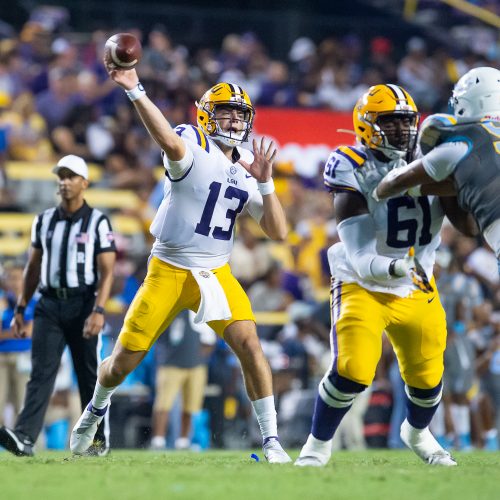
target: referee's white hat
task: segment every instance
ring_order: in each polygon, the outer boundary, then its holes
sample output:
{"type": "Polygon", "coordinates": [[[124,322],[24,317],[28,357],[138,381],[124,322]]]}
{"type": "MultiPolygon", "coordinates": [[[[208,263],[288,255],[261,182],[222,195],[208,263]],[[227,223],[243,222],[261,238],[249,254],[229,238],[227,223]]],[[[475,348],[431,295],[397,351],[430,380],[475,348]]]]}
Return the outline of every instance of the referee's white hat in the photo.
{"type": "Polygon", "coordinates": [[[88,180],[88,167],[86,162],[81,157],[74,155],[66,155],[59,160],[57,164],[51,171],[57,175],[62,168],[66,168],[70,170],[76,174],[88,180]]]}

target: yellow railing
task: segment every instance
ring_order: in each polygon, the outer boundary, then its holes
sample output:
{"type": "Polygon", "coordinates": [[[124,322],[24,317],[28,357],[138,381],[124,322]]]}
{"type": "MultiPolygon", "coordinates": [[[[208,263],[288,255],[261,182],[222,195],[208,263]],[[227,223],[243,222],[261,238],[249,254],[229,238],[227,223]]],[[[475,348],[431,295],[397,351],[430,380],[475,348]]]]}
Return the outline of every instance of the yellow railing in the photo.
{"type": "MultiPolygon", "coordinates": [[[[500,29],[500,16],[489,10],[473,4],[465,0],[439,0],[442,2],[452,7],[485,23],[493,26],[500,29]]],[[[418,6],[418,0],[405,0],[403,11],[403,17],[408,20],[411,20],[416,14],[418,6]]]]}
{"type": "Polygon", "coordinates": [[[441,2],[445,3],[465,13],[497,28],[500,28],[500,17],[493,12],[484,8],[474,5],[467,1],[463,0],[441,0],[441,2]]]}

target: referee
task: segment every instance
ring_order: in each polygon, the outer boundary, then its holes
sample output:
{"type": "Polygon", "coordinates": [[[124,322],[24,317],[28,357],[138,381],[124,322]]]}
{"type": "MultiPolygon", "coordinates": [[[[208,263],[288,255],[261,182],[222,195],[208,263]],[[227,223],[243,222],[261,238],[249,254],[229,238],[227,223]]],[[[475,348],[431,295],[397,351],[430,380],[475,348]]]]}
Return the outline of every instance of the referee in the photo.
{"type": "MultiPolygon", "coordinates": [[[[23,289],[18,299],[11,327],[16,337],[24,337],[28,334],[23,312],[38,286],[42,296],[35,309],[32,342],[32,370],[26,393],[24,406],[19,415],[14,430],[0,427],[0,445],[17,456],[33,456],[33,447],[42,428],[64,347],[69,346],[78,383],[82,408],[92,397],[97,375],[99,340],[99,335],[104,325],[104,306],[110,294],[116,252],[112,230],[108,218],[99,210],[91,208],[84,200],[84,193],[88,185],[88,166],[79,156],[69,155],[60,159],[53,171],[58,177],[58,193],[61,197],[61,204],[43,212],[33,221],[30,256],[24,272],[23,289]]],[[[96,435],[92,452],[97,455],[104,455],[109,451],[107,422],[103,421],[96,435]]]]}

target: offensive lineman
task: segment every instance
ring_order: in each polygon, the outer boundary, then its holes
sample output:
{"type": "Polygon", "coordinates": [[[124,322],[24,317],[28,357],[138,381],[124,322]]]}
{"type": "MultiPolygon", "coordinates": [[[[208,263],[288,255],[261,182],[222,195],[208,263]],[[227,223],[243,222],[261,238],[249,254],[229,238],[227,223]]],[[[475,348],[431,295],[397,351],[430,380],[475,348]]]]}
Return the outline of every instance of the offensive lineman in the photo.
{"type": "Polygon", "coordinates": [[[109,76],[125,90],[150,134],[161,148],[167,177],[164,198],[151,227],[152,234],[156,237],[146,278],[128,310],[119,338],[110,357],[101,364],[93,398],[72,431],[70,445],[73,454],[84,454],[90,446],[97,427],[109,407],[111,395],[128,374],[139,364],[156,340],[181,310],[188,309],[198,311],[195,322],[206,322],[228,343],[240,360],[247,392],[257,417],[263,438],[264,455],[269,463],[284,463],[292,461],[279,444],[270,369],[257,337],[254,317],[248,297],[232,274],[227,263],[232,246],[236,217],[245,210],[258,221],[266,234],[274,240],[284,240],[287,232],[286,218],[274,190],[271,167],[276,154],[273,142],[266,149],[263,139],[259,144],[254,140],[253,153],[238,146],[247,139],[252,127],[254,109],[246,92],[237,85],[220,83],[208,90],[197,104],[197,126],[182,125],[173,129],[159,110],[146,95],[135,70],[119,70],[107,63],[109,76]]]}
{"type": "Polygon", "coordinates": [[[453,466],[457,463],[438,443],[427,428],[440,402],[442,390],[443,356],[446,340],[445,314],[433,279],[429,282],[426,276],[432,276],[435,251],[439,243],[439,231],[445,214],[437,196],[401,196],[379,203],[370,197],[369,180],[363,176],[364,171],[387,172],[398,166],[405,165],[414,148],[419,116],[412,97],[398,85],[374,85],[358,100],[353,113],[354,128],[359,143],[356,147],[342,146],[332,153],[325,167],[324,177],[327,188],[334,193],[334,207],[341,241],[329,248],[328,255],[332,276],[332,326],[331,335],[332,365],[320,383],[313,418],[311,432],[294,465],[301,466],[325,466],[330,459],[332,438],[340,422],[351,406],[355,397],[372,383],[381,353],[383,330],[387,333],[397,356],[407,395],[407,417],[401,427],[401,438],[421,459],[430,464],[453,466]],[[412,246],[418,261],[413,257],[412,246]]]}
{"type": "Polygon", "coordinates": [[[375,198],[386,198],[412,187],[441,181],[451,176],[455,185],[460,206],[471,213],[475,219],[485,239],[497,256],[500,271],[500,205],[497,200],[500,190],[500,70],[488,67],[479,67],[471,70],[460,79],[455,86],[450,101],[455,116],[441,114],[431,115],[423,122],[419,135],[419,141],[424,157],[413,162],[405,168],[393,172],[384,178],[373,192],[375,198]]]}

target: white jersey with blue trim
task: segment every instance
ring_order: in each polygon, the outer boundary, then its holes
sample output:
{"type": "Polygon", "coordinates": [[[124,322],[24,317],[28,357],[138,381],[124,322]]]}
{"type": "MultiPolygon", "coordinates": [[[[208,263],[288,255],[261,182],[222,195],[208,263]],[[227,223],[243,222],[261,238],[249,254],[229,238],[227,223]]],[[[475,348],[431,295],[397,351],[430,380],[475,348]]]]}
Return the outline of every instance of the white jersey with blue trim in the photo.
{"type": "MultiPolygon", "coordinates": [[[[217,268],[227,263],[232,250],[236,218],[245,210],[259,223],[263,212],[263,201],[257,187],[257,180],[249,175],[242,165],[236,161],[240,158],[248,163],[253,163],[253,153],[238,146],[233,154],[234,163],[228,159],[214,141],[203,133],[201,129],[192,125],[180,125],[174,130],[182,138],[193,157],[191,166],[179,178],[171,179],[168,170],[166,170],[164,197],[150,228],[152,234],[156,239],[152,249],[152,254],[162,260],[182,268],[204,267],[210,269],[217,268]]],[[[168,167],[168,159],[164,154],[164,165],[168,167]]]]}
{"type": "MultiPolygon", "coordinates": [[[[438,196],[426,196],[412,197],[404,195],[377,202],[361,186],[356,177],[356,170],[362,168],[366,162],[370,162],[381,168],[388,165],[376,159],[370,149],[360,145],[354,146],[341,146],[332,152],[325,166],[324,175],[325,186],[332,192],[340,192],[347,191],[357,193],[365,198],[376,231],[376,242],[375,246],[377,254],[391,258],[404,258],[410,246],[414,246],[416,256],[421,263],[428,277],[432,276],[436,250],[440,242],[439,234],[444,216],[438,196]]],[[[355,271],[350,261],[343,243],[339,242],[328,252],[331,274],[336,278],[347,283],[354,282],[371,291],[389,293],[404,297],[415,291],[409,277],[395,278],[388,277],[386,281],[363,279],[355,271]]],[[[400,160],[397,166],[402,166],[400,160]]]]}

